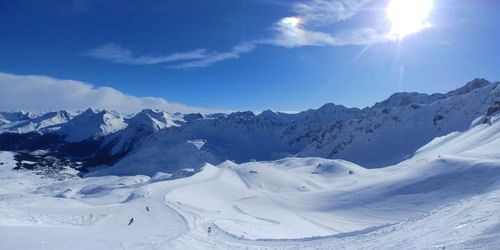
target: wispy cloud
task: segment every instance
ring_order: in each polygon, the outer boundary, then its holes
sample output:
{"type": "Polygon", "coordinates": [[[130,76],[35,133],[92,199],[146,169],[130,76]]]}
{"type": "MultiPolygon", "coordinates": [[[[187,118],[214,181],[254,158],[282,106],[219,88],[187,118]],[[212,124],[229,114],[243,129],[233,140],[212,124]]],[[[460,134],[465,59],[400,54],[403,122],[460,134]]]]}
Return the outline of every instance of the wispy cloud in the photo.
{"type": "Polygon", "coordinates": [[[204,58],[200,58],[199,60],[194,60],[173,65],[167,67],[174,68],[191,68],[206,67],[219,62],[230,59],[234,59],[239,58],[241,55],[252,52],[256,48],[256,44],[252,42],[248,42],[246,43],[242,43],[235,46],[229,51],[225,52],[215,52],[206,54],[204,58]]]}
{"type": "Polygon", "coordinates": [[[321,31],[309,30],[301,24],[301,19],[298,17],[288,17],[283,19],[274,26],[277,31],[276,37],[269,41],[270,44],[291,48],[305,46],[333,46],[356,45],[367,45],[375,43],[383,42],[388,40],[388,36],[379,32],[372,28],[361,28],[341,31],[335,34],[331,34],[321,31]]]}
{"type": "Polygon", "coordinates": [[[71,110],[81,110],[89,107],[100,109],[114,110],[124,112],[136,112],[142,109],[150,108],[162,110],[170,112],[195,113],[212,113],[221,111],[193,107],[168,101],[162,98],[154,97],[138,97],[125,94],[113,88],[107,87],[96,87],[88,83],[71,80],[61,80],[45,76],[33,75],[17,75],[0,72],[0,106],[2,110],[14,110],[37,111],[58,110],[62,109],[71,110]]]}
{"type": "MultiPolygon", "coordinates": [[[[374,0],[310,0],[291,4],[294,15],[282,18],[272,26],[275,33],[271,38],[245,42],[238,44],[227,51],[209,51],[205,49],[200,49],[184,52],[180,52],[164,55],[141,55],[137,56],[131,51],[113,43],[109,43],[97,48],[92,49],[84,53],[84,55],[117,63],[136,65],[165,64],[167,68],[176,68],[181,69],[206,67],[225,60],[234,59],[251,52],[259,45],[271,45],[291,48],[305,46],[333,46],[356,45],[367,45],[389,41],[393,39],[387,34],[372,27],[356,27],[332,33],[325,31],[324,28],[341,21],[349,20],[359,13],[363,7],[374,0]]],[[[282,0],[277,3],[283,4],[282,0]]]]}
{"type": "Polygon", "coordinates": [[[131,51],[113,43],[109,43],[82,53],[83,55],[109,61],[116,63],[135,65],[168,64],[167,67],[172,68],[189,68],[206,67],[221,61],[238,58],[243,54],[251,52],[256,47],[254,43],[250,42],[246,42],[234,46],[231,50],[223,52],[214,51],[210,52],[205,49],[200,49],[184,52],[178,52],[167,55],[160,55],[156,56],[148,55],[135,56],[131,51]]]}
{"type": "Polygon", "coordinates": [[[296,15],[283,18],[273,26],[276,31],[275,37],[269,42],[275,45],[290,48],[304,46],[333,46],[356,45],[366,45],[388,41],[391,38],[386,34],[371,27],[358,27],[340,31],[333,34],[320,30],[322,28],[338,22],[350,19],[360,12],[361,8],[373,0],[311,0],[313,1],[296,3],[294,7],[296,15]]]}
{"type": "Polygon", "coordinates": [[[294,9],[297,15],[303,20],[304,24],[311,25],[327,25],[344,20],[350,19],[359,12],[361,8],[373,0],[312,0],[312,1],[296,3],[294,6],[294,9]]]}
{"type": "Polygon", "coordinates": [[[141,65],[156,64],[189,60],[203,59],[207,56],[207,52],[203,49],[191,50],[193,51],[175,53],[167,55],[161,55],[155,56],[149,55],[135,56],[131,50],[123,48],[115,43],[109,43],[82,53],[84,55],[117,63],[137,65],[141,65]]]}

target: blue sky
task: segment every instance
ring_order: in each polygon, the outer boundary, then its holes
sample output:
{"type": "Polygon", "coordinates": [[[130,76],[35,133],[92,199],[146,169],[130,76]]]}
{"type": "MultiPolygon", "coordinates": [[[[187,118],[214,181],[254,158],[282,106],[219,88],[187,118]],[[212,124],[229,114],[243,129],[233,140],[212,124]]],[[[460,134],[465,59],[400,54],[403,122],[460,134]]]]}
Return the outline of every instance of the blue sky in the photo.
{"type": "MultiPolygon", "coordinates": [[[[482,0],[434,0],[427,27],[400,40],[386,37],[392,27],[385,10],[389,0],[305,0],[301,1],[261,0],[218,0],[204,1],[190,0],[100,1],[94,0],[40,1],[0,1],[0,71],[11,76],[34,75],[73,80],[91,84],[96,87],[111,87],[127,95],[138,97],[156,97],[193,107],[230,110],[251,110],[258,111],[268,109],[294,111],[318,107],[327,102],[358,107],[369,106],[397,91],[444,92],[460,86],[478,76],[493,81],[500,80],[500,1],[482,0]]],[[[0,87],[9,89],[11,82],[0,82],[0,87]]]]}

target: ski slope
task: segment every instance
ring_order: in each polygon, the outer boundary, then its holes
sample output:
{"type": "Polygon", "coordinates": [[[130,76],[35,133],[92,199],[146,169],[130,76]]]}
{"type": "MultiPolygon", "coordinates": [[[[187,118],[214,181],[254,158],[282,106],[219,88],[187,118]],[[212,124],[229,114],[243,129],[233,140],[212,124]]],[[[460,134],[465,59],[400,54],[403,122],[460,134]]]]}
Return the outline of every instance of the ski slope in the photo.
{"type": "Polygon", "coordinates": [[[158,172],[173,173],[181,169],[190,168],[198,169],[207,162],[216,166],[228,159],[239,164],[254,160],[269,161],[290,157],[316,157],[347,160],[367,168],[380,168],[394,165],[413,156],[415,151],[437,137],[467,130],[474,119],[486,113],[488,109],[500,102],[500,83],[475,78],[462,87],[444,94],[396,93],[385,100],[365,109],[350,108],[330,103],[318,108],[292,114],[270,111],[255,114],[251,111],[212,115],[168,113],[163,111],[147,109],[135,114],[124,114],[109,110],[99,110],[88,109],[82,112],[61,111],[36,114],[23,112],[0,112],[0,150],[30,152],[37,150],[45,150],[47,156],[81,162],[92,176],[115,175],[154,175],[158,172]]]}
{"type": "Polygon", "coordinates": [[[36,175],[28,171],[14,171],[13,152],[0,152],[0,249],[264,249],[462,249],[467,248],[500,249],[500,118],[495,116],[485,123],[477,120],[471,129],[437,138],[418,150],[412,158],[390,167],[378,169],[367,169],[347,161],[316,158],[286,158],[274,161],[237,163],[227,161],[217,165],[206,164],[192,176],[176,179],[169,174],[158,174],[152,177],[139,175],[122,177],[108,176],[81,178],[77,177],[60,181],[36,175]],[[135,222],[126,226],[132,216],[135,222]],[[207,233],[208,226],[212,228],[211,233],[207,233]]]}

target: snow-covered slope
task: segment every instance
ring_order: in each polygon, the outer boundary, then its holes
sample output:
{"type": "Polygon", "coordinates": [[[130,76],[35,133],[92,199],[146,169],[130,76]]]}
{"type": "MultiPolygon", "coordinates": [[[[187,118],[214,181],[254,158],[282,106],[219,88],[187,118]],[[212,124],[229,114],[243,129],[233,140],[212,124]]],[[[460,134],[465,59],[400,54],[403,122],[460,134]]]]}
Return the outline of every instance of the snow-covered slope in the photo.
{"type": "MultiPolygon", "coordinates": [[[[500,182],[500,116],[492,118],[492,125],[482,124],[465,132],[453,134],[436,139],[418,151],[415,157],[394,166],[382,169],[365,169],[348,162],[335,160],[326,160],[319,158],[289,158],[271,162],[258,162],[239,164],[227,162],[219,165],[217,175],[212,179],[172,191],[165,197],[170,205],[181,212],[185,218],[195,217],[236,238],[255,239],[284,239],[305,238],[343,234],[394,225],[411,217],[417,218],[428,216],[430,212],[458,201],[492,192],[499,194],[500,182]]],[[[500,216],[499,209],[494,216],[500,216]]]]}
{"type": "Polygon", "coordinates": [[[36,117],[36,115],[30,112],[27,112],[20,111],[16,112],[0,112],[0,126],[4,125],[9,123],[22,121],[31,119],[32,118],[36,117]]]}
{"type": "Polygon", "coordinates": [[[146,109],[134,115],[129,118],[125,118],[124,121],[127,127],[121,130],[111,134],[104,139],[103,146],[111,148],[110,154],[114,155],[129,151],[138,146],[144,138],[163,129],[171,127],[178,127],[185,122],[182,115],[172,115],[168,113],[156,110],[146,109]]]}
{"type": "Polygon", "coordinates": [[[196,166],[200,166],[204,163],[218,164],[226,160],[245,162],[252,160],[272,160],[289,156],[333,158],[345,159],[370,168],[388,166],[410,158],[416,150],[438,136],[442,136],[452,132],[466,130],[475,118],[487,112],[488,108],[500,99],[500,90],[497,83],[491,83],[484,80],[476,79],[459,89],[446,94],[436,94],[430,95],[410,93],[401,93],[393,95],[387,100],[365,109],[347,108],[339,105],[327,104],[317,110],[310,110],[296,114],[286,114],[266,111],[258,115],[248,112],[238,112],[216,119],[199,119],[193,120],[179,127],[163,130],[151,136],[113,167],[102,172],[108,174],[151,174],[158,171],[172,172],[178,169],[196,166]],[[190,146],[189,141],[200,140],[204,142],[202,148],[190,146]]]}
{"type": "Polygon", "coordinates": [[[158,131],[162,129],[174,126],[181,126],[179,125],[185,122],[181,114],[176,115],[172,115],[166,112],[161,111],[157,110],[146,109],[136,114],[132,117],[125,120],[126,123],[130,126],[134,126],[138,129],[140,128],[154,132],[158,131]]]}
{"type": "MultiPolygon", "coordinates": [[[[192,176],[174,180],[168,175],[159,174],[153,177],[139,175],[124,177],[110,176],[83,178],[76,177],[59,181],[39,177],[28,171],[12,171],[14,153],[0,152],[0,231],[2,247],[9,249],[158,249],[483,249],[498,249],[500,245],[500,143],[500,115],[494,103],[487,115],[478,118],[470,129],[436,138],[416,152],[413,157],[395,165],[379,169],[367,169],[347,161],[316,158],[288,158],[272,161],[237,163],[226,161],[218,165],[205,164],[192,176]],[[133,216],[134,222],[131,226],[126,225],[133,216]]],[[[190,141],[194,148],[204,148],[203,141],[190,141]]]]}
{"type": "MultiPolygon", "coordinates": [[[[8,132],[22,133],[37,132],[41,132],[46,133],[59,130],[62,124],[64,124],[71,120],[73,116],[69,112],[65,111],[58,111],[54,112],[50,112],[42,114],[38,116],[25,117],[20,119],[10,120],[9,123],[3,125],[1,130],[8,132]]],[[[11,116],[14,113],[10,113],[11,116]]]]}
{"type": "Polygon", "coordinates": [[[19,111],[15,112],[7,112],[3,111],[5,112],[0,112],[0,119],[4,121],[7,123],[14,122],[22,120],[26,120],[37,116],[34,114],[30,112],[19,111]]]}
{"type": "Polygon", "coordinates": [[[105,111],[95,111],[91,109],[88,109],[61,126],[57,133],[63,135],[65,140],[69,142],[76,142],[91,138],[102,137],[118,131],[126,127],[128,125],[123,121],[123,117],[113,112],[105,111]]]}
{"type": "Polygon", "coordinates": [[[456,131],[463,131],[467,129],[475,118],[485,113],[489,106],[500,99],[500,92],[498,85],[479,80],[475,80],[464,87],[467,91],[455,91],[445,95],[434,95],[426,96],[411,94],[400,94],[394,95],[385,102],[377,104],[356,118],[338,120],[312,136],[311,142],[298,154],[302,156],[315,156],[346,159],[368,167],[379,167],[394,164],[410,157],[414,151],[437,136],[441,136],[456,131]],[[467,86],[479,86],[480,88],[472,89],[467,86]]]}
{"type": "Polygon", "coordinates": [[[198,168],[206,162],[216,165],[226,160],[242,163],[252,160],[274,160],[290,156],[344,159],[369,168],[385,167],[410,158],[416,150],[436,137],[467,129],[475,118],[485,113],[496,102],[500,101],[499,83],[492,83],[482,79],[475,79],[462,87],[444,94],[396,93],[386,100],[364,109],[350,108],[329,103],[316,110],[309,110],[294,114],[287,114],[268,110],[257,115],[249,111],[203,116],[199,114],[173,114],[152,110],[144,110],[136,114],[127,115],[109,111],[95,111],[91,109],[73,116],[65,111],[36,115],[25,113],[2,113],[4,124],[0,126],[0,132],[21,133],[7,135],[0,133],[0,149],[19,150],[47,149],[61,157],[75,157],[74,151],[84,148],[86,153],[80,160],[86,161],[96,153],[101,160],[93,161],[94,165],[119,163],[108,169],[98,169],[101,174],[144,174],[153,175],[159,171],[173,173],[182,168],[198,168]],[[41,141],[51,141],[53,146],[46,148],[33,143],[36,136],[41,141]],[[31,135],[23,136],[26,132],[37,132],[42,136],[31,135]]]}

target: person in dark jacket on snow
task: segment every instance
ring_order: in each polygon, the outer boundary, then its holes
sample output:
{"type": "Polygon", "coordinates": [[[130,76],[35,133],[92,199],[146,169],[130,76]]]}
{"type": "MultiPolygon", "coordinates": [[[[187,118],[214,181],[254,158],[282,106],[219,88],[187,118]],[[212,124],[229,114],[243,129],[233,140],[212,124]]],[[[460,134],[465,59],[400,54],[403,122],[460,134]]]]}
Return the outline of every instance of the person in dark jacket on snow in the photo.
{"type": "Polygon", "coordinates": [[[134,218],[132,217],[129,222],[128,225],[129,227],[133,222],[134,224],[134,218]]]}

